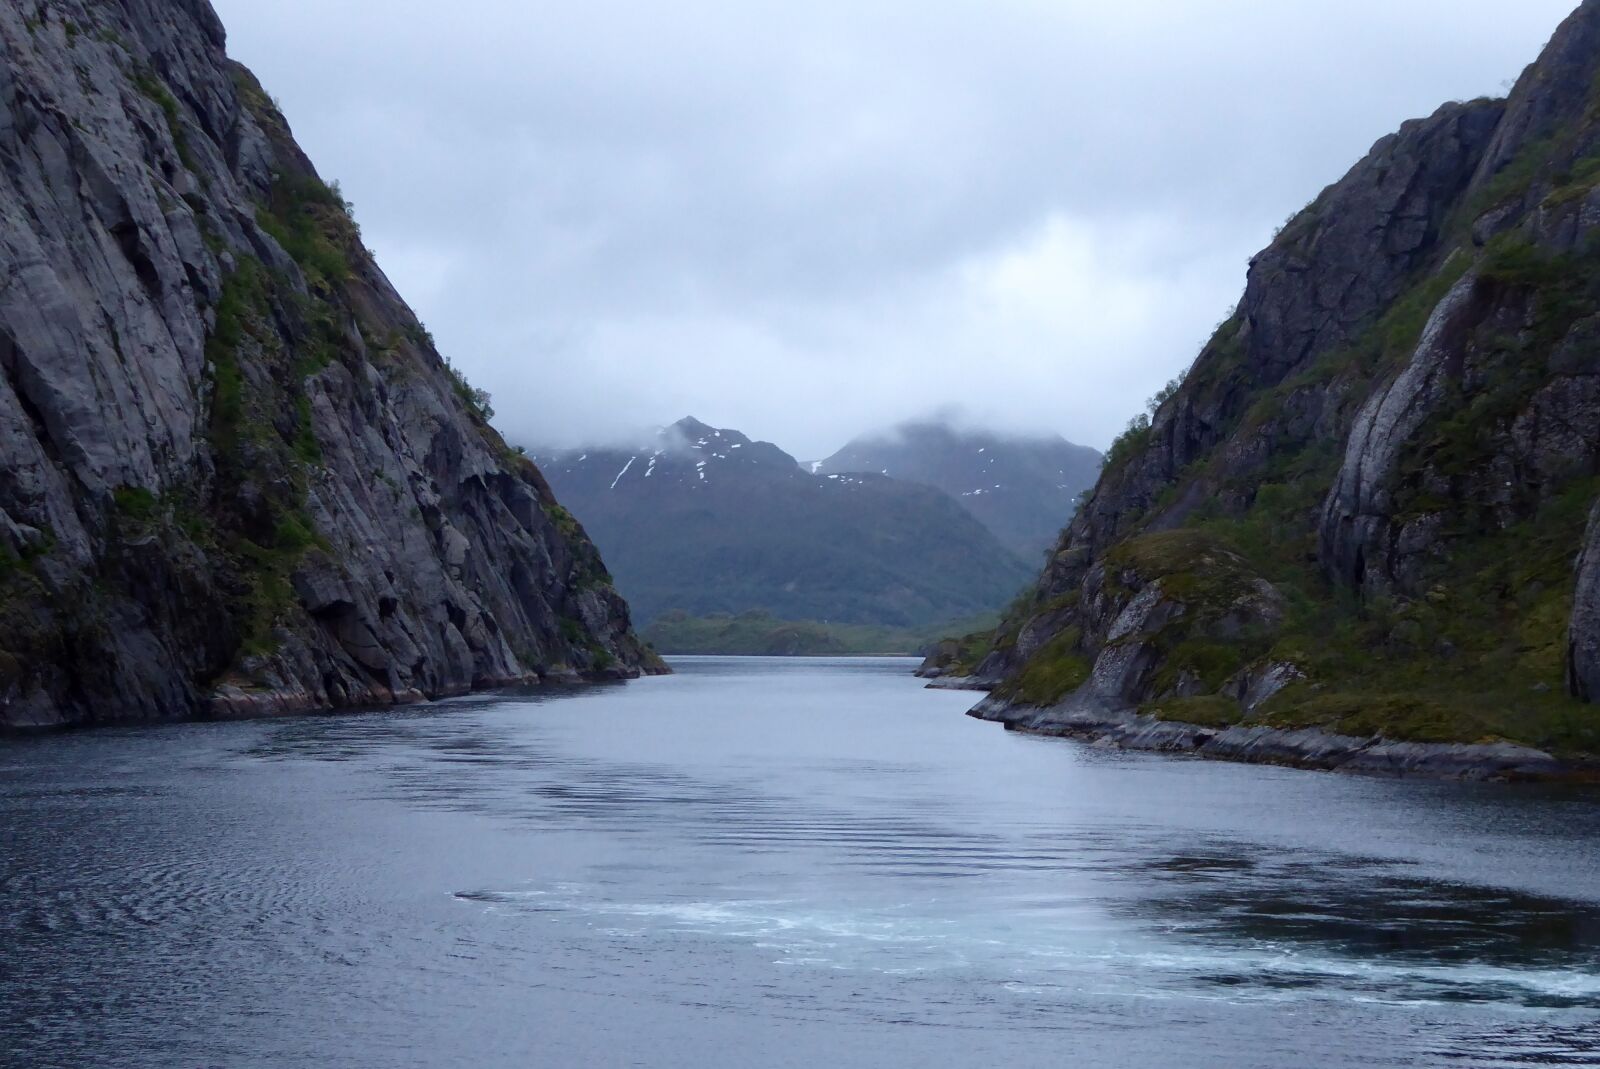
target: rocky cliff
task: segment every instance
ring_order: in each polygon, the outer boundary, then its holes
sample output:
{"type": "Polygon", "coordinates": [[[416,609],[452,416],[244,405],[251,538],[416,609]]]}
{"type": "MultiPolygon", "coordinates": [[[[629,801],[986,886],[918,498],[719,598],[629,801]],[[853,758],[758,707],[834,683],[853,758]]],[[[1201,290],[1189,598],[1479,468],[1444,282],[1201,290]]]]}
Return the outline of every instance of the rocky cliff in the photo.
{"type": "Polygon", "coordinates": [[[975,674],[996,689],[978,713],[1041,731],[1093,723],[1199,725],[1188,745],[1198,749],[1225,732],[1312,730],[1361,745],[1505,741],[1557,755],[1600,752],[1600,636],[1600,520],[1590,520],[1600,482],[1600,0],[1585,0],[1506,99],[1452,104],[1378,142],[1367,157],[1290,222],[1251,265],[1245,295],[1173,393],[1115,444],[1100,482],[1064,534],[1035,589],[978,655],[944,670],[975,674]]]}
{"type": "Polygon", "coordinates": [[[372,260],[339,192],[320,181],[268,94],[225,54],[225,32],[206,0],[18,0],[0,8],[0,724],[27,725],[241,713],[412,700],[519,680],[633,675],[655,663],[638,643],[596,551],[533,467],[488,426],[484,401],[437,354],[427,333],[372,260]]]}

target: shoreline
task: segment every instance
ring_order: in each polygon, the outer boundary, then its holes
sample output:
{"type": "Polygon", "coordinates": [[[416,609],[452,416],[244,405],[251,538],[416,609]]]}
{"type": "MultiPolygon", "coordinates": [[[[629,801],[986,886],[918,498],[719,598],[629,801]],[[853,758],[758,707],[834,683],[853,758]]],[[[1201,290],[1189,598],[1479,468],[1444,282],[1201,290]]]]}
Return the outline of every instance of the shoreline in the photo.
{"type": "Polygon", "coordinates": [[[1155,719],[1132,710],[1115,710],[1080,702],[1045,709],[1018,706],[990,696],[968,711],[971,717],[1003,725],[1008,731],[1075,740],[1132,751],[1184,755],[1204,759],[1342,773],[1474,782],[1517,783],[1600,783],[1600,760],[1566,759],[1525,745],[1509,742],[1445,743],[1406,742],[1377,737],[1362,738],[1340,735],[1318,728],[1290,729],[1248,724],[1222,728],[1155,719]]]}
{"type": "Polygon", "coordinates": [[[920,660],[923,655],[915,653],[807,653],[785,654],[763,653],[680,653],[656,651],[660,657],[667,658],[743,659],[782,660],[798,661],[807,660],[920,660]]]}
{"type": "Polygon", "coordinates": [[[940,677],[931,677],[931,681],[927,683],[925,689],[936,690],[988,692],[992,689],[993,683],[978,677],[958,676],[942,676],[940,677]]]}
{"type": "Polygon", "coordinates": [[[317,701],[311,694],[293,689],[249,690],[232,685],[220,686],[209,698],[205,711],[194,714],[160,717],[38,723],[0,722],[0,741],[44,735],[111,728],[137,728],[186,724],[236,722],[304,717],[356,716],[443,704],[467,698],[563,690],[579,691],[590,687],[615,685],[669,673],[641,671],[629,673],[612,672],[531,674],[521,678],[484,681],[482,685],[444,688],[432,693],[412,691],[395,694],[392,699],[338,704],[317,701]]]}

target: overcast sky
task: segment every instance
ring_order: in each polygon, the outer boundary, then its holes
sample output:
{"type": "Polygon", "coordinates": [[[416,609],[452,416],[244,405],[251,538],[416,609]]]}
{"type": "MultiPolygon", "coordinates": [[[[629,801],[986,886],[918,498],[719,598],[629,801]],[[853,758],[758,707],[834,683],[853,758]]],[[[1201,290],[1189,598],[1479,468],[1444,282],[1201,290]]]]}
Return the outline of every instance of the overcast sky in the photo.
{"type": "Polygon", "coordinates": [[[525,444],[580,444],[691,415],[776,442],[803,459],[829,454],[853,435],[950,406],[995,427],[1048,430],[1103,448],[1156,388],[1184,369],[1241,292],[1246,263],[1284,219],[1344,172],[1381,135],[1448,100],[1503,93],[1576,0],[984,0],[980,2],[639,0],[214,0],[230,31],[230,51],[260,75],[325,177],[339,180],[383,266],[469,379],[492,392],[501,429],[525,444]]]}

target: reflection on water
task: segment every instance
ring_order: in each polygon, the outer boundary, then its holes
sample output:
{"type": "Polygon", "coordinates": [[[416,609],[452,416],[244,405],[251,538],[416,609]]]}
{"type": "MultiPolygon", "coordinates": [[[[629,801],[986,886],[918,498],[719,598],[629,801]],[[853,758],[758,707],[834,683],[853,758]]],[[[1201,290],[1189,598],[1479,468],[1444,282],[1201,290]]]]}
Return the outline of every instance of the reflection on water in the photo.
{"type": "Polygon", "coordinates": [[[1583,791],[1398,783],[1129,755],[1007,734],[960,716],[970,696],[921,691],[902,662],[692,661],[675,677],[616,687],[478,698],[370,716],[174,727],[13,740],[0,749],[0,1064],[51,1066],[971,1065],[983,1062],[1144,1066],[1600,1065],[1600,802],[1583,791]]]}

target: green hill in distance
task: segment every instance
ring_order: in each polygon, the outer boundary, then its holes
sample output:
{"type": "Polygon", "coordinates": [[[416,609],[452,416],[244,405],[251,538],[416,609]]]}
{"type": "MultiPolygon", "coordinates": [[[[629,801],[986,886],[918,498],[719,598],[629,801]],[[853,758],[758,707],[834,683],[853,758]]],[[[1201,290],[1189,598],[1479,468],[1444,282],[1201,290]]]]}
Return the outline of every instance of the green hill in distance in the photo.
{"type": "Polygon", "coordinates": [[[693,617],[679,610],[662,615],[646,629],[642,636],[661,655],[788,656],[922,656],[932,651],[942,636],[949,631],[992,630],[999,621],[998,613],[947,624],[913,628],[782,620],[765,611],[755,610],[743,613],[693,617]]]}

